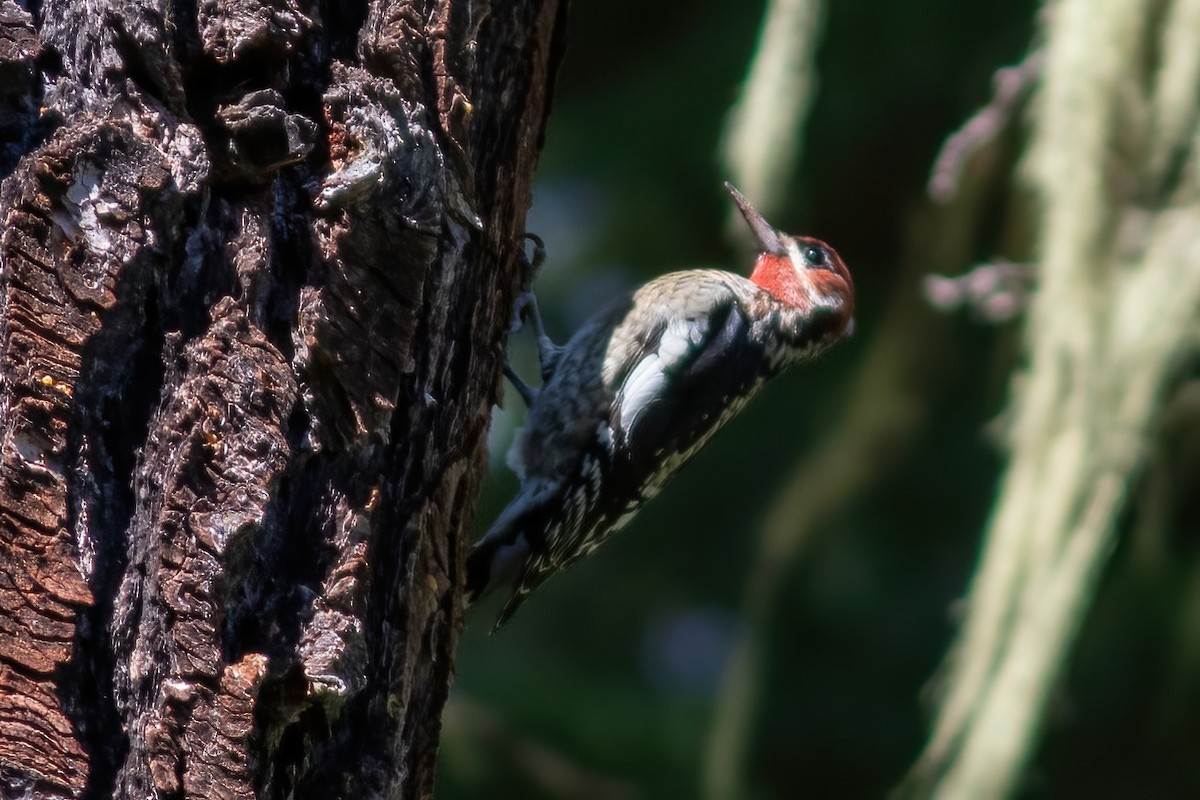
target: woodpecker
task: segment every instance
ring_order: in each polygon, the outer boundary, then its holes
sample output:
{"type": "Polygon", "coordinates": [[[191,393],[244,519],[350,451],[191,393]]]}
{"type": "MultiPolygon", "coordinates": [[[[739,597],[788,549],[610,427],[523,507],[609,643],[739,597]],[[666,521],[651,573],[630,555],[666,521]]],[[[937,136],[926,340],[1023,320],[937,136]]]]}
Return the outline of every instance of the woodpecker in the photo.
{"type": "Polygon", "coordinates": [[[656,278],[585,323],[562,348],[545,335],[532,293],[521,296],[515,315],[518,321],[529,312],[537,337],[543,385],[528,388],[507,366],[506,373],[529,407],[526,424],[509,451],[509,464],[521,480],[519,491],[467,557],[467,590],[469,602],[500,585],[511,591],[494,627],[498,631],[529,593],[554,574],[594,551],[619,529],[759,391],[765,381],[793,363],[812,357],[851,332],[855,287],[841,256],[820,240],[777,232],[731,184],[725,184],[756,239],[758,256],[750,277],[710,268],[675,272],[656,278]]]}

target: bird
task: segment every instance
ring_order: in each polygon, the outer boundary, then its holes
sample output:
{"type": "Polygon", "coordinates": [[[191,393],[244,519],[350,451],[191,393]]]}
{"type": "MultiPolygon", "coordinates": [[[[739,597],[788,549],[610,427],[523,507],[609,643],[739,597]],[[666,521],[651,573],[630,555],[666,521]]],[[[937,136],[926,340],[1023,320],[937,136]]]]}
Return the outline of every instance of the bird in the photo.
{"type": "Polygon", "coordinates": [[[515,319],[530,317],[537,337],[542,386],[528,387],[507,364],[506,374],[528,406],[526,422],[509,451],[508,463],[521,481],[517,493],[467,555],[466,596],[469,604],[499,587],[509,592],[492,632],[499,630],[535,588],[599,547],[626,524],[775,375],[792,364],[811,358],[848,335],[853,329],[854,283],[846,264],[833,248],[814,237],[786,235],[773,227],[728,181],[725,185],[753,234],[758,254],[749,277],[718,269],[683,270],[660,276],[608,306],[586,322],[560,347],[547,337],[532,292],[522,293],[515,306],[515,319]]]}

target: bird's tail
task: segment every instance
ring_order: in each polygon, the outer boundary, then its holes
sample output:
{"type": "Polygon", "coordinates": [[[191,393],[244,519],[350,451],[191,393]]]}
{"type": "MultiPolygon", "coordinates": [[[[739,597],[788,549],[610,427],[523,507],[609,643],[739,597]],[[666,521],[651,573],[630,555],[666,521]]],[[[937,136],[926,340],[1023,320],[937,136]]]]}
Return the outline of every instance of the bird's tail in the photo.
{"type": "Polygon", "coordinates": [[[466,566],[467,577],[466,594],[468,602],[472,604],[499,587],[509,587],[511,594],[502,609],[492,632],[496,632],[514,613],[526,596],[530,588],[524,579],[531,550],[531,537],[544,536],[542,528],[544,524],[542,503],[536,497],[523,492],[508,505],[484,536],[477,541],[468,556],[466,566]]]}
{"type": "Polygon", "coordinates": [[[519,569],[529,551],[525,538],[518,533],[507,536],[495,535],[498,530],[494,527],[473,546],[468,556],[466,565],[467,577],[466,594],[468,602],[472,605],[498,587],[513,582],[519,573],[519,569]]]}

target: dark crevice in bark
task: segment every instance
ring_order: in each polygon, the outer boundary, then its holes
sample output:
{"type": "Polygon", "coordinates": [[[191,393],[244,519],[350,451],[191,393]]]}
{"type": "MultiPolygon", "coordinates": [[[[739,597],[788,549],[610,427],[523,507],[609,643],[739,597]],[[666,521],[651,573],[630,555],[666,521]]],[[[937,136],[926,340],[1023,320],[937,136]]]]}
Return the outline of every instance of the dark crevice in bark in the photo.
{"type": "MultiPolygon", "coordinates": [[[[121,26],[120,16],[112,13],[109,17],[114,25],[113,45],[122,59],[126,75],[147,96],[173,113],[178,114],[185,110],[176,102],[179,98],[171,98],[167,92],[169,85],[164,83],[165,76],[158,74],[156,69],[160,64],[148,63],[144,57],[143,43],[136,40],[121,26]]],[[[180,95],[179,87],[175,85],[175,94],[180,95]]]]}
{"type": "MultiPolygon", "coordinates": [[[[152,413],[159,402],[163,385],[165,340],[156,281],[168,260],[160,250],[144,248],[121,270],[113,291],[115,301],[109,310],[100,310],[101,327],[82,350],[79,375],[74,387],[74,416],[67,439],[67,528],[81,531],[81,553],[95,603],[81,610],[71,661],[59,670],[58,683],[64,708],[90,758],[85,797],[110,796],[117,768],[127,745],[113,696],[113,675],[117,656],[108,645],[117,584],[126,564],[126,529],[133,511],[132,483],[139,443],[144,441],[152,413]]],[[[130,147],[126,132],[105,131],[95,151],[79,153],[81,163],[108,165],[116,172],[122,155],[142,163],[143,154],[130,147]]],[[[168,229],[182,217],[177,195],[174,201],[162,202],[149,212],[168,229]]]]}
{"type": "Polygon", "coordinates": [[[317,257],[309,228],[303,223],[312,212],[311,198],[304,184],[305,169],[298,167],[284,170],[273,185],[273,208],[270,218],[269,242],[277,257],[272,264],[272,283],[269,296],[264,300],[262,326],[267,335],[290,362],[295,358],[295,344],[292,338],[299,316],[299,298],[302,287],[311,281],[312,265],[317,257]]]}
{"type": "Polygon", "coordinates": [[[320,0],[316,5],[325,24],[326,40],[331,58],[348,62],[356,60],[360,34],[368,14],[368,2],[353,2],[341,3],[336,0],[320,0]]]}
{"type": "Polygon", "coordinates": [[[53,65],[53,52],[37,35],[34,20],[28,13],[11,0],[0,1],[0,178],[7,176],[15,167],[20,157],[42,142],[52,128],[41,120],[40,110],[43,97],[43,86],[39,75],[53,65]]]}
{"type": "Polygon", "coordinates": [[[136,459],[134,444],[143,440],[153,404],[157,402],[163,376],[161,335],[158,331],[155,298],[141,286],[141,301],[127,299],[117,307],[124,313],[141,308],[142,324],[114,325],[109,334],[94,337],[76,388],[77,410],[85,417],[74,424],[68,470],[79,477],[69,483],[70,508],[69,527],[77,527],[80,496],[88,495],[89,516],[97,518],[90,531],[95,562],[89,583],[95,603],[81,613],[72,660],[59,677],[59,685],[78,694],[63,699],[90,759],[85,798],[111,797],[117,768],[128,746],[112,694],[116,656],[108,646],[117,583],[125,567],[125,530],[133,509],[131,480],[136,459]],[[134,356],[125,366],[126,375],[113,375],[107,358],[113,353],[130,353],[134,356]],[[81,439],[89,439],[89,457],[81,459],[81,439]],[[146,334],[145,343],[137,339],[146,334]]]}
{"type": "Polygon", "coordinates": [[[188,198],[183,230],[187,233],[176,241],[169,267],[157,275],[164,327],[171,335],[162,355],[163,364],[173,363],[187,343],[199,336],[210,323],[210,311],[217,299],[233,293],[236,288],[236,272],[216,243],[232,222],[228,217],[229,204],[221,190],[210,190],[206,198],[188,198]]]}
{"type": "Polygon", "coordinates": [[[287,513],[288,503],[292,498],[288,482],[285,477],[278,483],[271,502],[264,511],[262,526],[241,531],[229,540],[224,556],[224,570],[214,589],[220,607],[224,609],[220,634],[222,661],[236,664],[246,653],[261,652],[277,660],[297,638],[287,634],[297,626],[285,624],[297,613],[288,613],[287,600],[291,596],[289,576],[281,566],[287,546],[297,546],[303,543],[287,540],[287,526],[281,516],[287,513]]]}

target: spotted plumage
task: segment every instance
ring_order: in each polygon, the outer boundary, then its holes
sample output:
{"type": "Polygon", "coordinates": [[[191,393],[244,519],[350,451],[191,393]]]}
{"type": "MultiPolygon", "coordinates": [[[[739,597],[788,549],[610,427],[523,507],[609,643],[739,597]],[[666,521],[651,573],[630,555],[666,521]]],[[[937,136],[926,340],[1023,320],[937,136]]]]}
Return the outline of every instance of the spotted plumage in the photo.
{"type": "Polygon", "coordinates": [[[522,482],[518,493],[476,545],[468,559],[468,593],[472,599],[499,585],[512,587],[496,627],[508,619],[527,594],[552,575],[594,550],[622,527],[778,371],[831,345],[850,330],[853,308],[853,284],[837,252],[817,240],[778,234],[736,191],[729,187],[758,240],[760,254],[750,278],[711,268],[673,273],[655,279],[591,319],[560,349],[547,340],[535,314],[542,359],[543,387],[531,390],[511,376],[530,406],[527,422],[511,449],[508,461],[522,482]]]}

